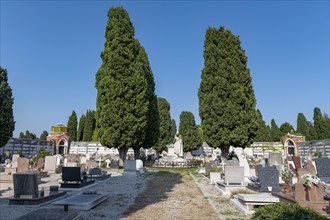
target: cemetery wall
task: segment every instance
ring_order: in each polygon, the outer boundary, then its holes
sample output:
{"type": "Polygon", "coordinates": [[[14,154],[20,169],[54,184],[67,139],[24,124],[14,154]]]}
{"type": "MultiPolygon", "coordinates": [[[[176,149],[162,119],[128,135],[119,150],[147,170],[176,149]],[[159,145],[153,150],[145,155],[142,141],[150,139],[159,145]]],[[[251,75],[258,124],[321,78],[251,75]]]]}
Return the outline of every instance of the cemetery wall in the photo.
{"type": "Polygon", "coordinates": [[[1,148],[0,149],[0,153],[3,159],[4,154],[5,155],[6,151],[9,151],[12,155],[20,153],[21,156],[24,157],[28,158],[34,156],[38,153],[40,149],[44,149],[48,152],[53,153],[53,143],[48,141],[38,140],[25,139],[15,138],[10,138],[7,143],[6,145],[1,148]]]}
{"type": "Polygon", "coordinates": [[[70,146],[69,153],[72,154],[78,154],[82,155],[91,154],[108,155],[108,154],[113,155],[119,155],[119,154],[118,150],[114,148],[110,148],[102,146],[100,142],[76,142],[72,141],[70,146]]]}
{"type": "Polygon", "coordinates": [[[312,141],[302,142],[298,143],[298,148],[299,156],[306,158],[307,158],[309,154],[313,154],[314,156],[314,153],[319,152],[322,154],[322,157],[326,157],[330,158],[330,139],[326,139],[328,140],[322,140],[312,141]]]}

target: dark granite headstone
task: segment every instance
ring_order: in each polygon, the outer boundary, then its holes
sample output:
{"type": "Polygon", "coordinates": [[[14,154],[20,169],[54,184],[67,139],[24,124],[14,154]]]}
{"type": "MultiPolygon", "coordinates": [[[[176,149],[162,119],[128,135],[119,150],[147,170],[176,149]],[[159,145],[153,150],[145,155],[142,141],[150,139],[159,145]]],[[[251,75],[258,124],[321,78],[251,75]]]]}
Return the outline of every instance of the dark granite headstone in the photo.
{"type": "Polygon", "coordinates": [[[38,181],[37,174],[21,174],[15,173],[17,174],[13,174],[14,190],[14,198],[38,198],[39,194],[38,189],[38,181]]]}
{"type": "Polygon", "coordinates": [[[328,183],[329,181],[330,183],[330,159],[326,157],[322,157],[324,158],[319,158],[315,159],[315,163],[317,171],[317,176],[322,180],[328,183]]]}
{"type": "Polygon", "coordinates": [[[80,167],[62,167],[62,181],[66,182],[69,181],[73,182],[77,182],[81,181],[81,171],[80,167]]]}
{"type": "Polygon", "coordinates": [[[98,176],[102,175],[102,170],[99,168],[94,168],[90,170],[89,173],[90,176],[98,176]]]}
{"type": "Polygon", "coordinates": [[[119,161],[117,160],[111,160],[110,167],[111,168],[117,168],[118,170],[119,166],[119,161]]]}
{"type": "Polygon", "coordinates": [[[280,192],[281,190],[279,187],[279,172],[276,167],[277,166],[266,167],[262,167],[262,165],[258,165],[258,174],[260,186],[260,191],[264,192],[271,191],[267,188],[269,187],[273,188],[270,190],[273,192],[280,192]]]}

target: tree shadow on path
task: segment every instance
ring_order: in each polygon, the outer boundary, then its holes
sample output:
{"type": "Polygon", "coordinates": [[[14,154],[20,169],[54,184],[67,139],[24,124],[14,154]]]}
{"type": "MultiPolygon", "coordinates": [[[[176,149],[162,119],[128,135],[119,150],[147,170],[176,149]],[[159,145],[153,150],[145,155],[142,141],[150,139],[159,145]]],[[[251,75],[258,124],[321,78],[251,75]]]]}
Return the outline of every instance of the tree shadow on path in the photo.
{"type": "Polygon", "coordinates": [[[123,213],[122,217],[128,217],[132,214],[138,211],[143,209],[149,205],[164,201],[168,198],[167,194],[173,191],[173,189],[175,185],[183,183],[182,180],[182,176],[180,173],[176,173],[167,171],[160,171],[156,174],[156,177],[149,181],[145,190],[136,197],[134,203],[123,213]]]}

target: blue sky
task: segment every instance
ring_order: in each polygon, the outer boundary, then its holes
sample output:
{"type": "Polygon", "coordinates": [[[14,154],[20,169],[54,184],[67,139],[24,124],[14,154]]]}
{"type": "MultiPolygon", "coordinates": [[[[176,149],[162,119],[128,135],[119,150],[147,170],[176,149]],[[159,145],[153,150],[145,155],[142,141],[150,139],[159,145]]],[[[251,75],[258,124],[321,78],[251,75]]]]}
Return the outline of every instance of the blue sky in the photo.
{"type": "Polygon", "coordinates": [[[45,129],[49,132],[51,126],[61,123],[66,124],[73,109],[77,112],[79,118],[88,109],[95,109],[96,103],[95,74],[101,64],[100,54],[103,49],[105,40],[104,36],[107,19],[107,12],[110,7],[120,5],[127,10],[135,29],[135,35],[147,51],[155,79],[157,96],[166,98],[171,106],[171,115],[179,125],[179,116],[182,111],[190,111],[194,113],[196,122],[200,123],[197,92],[204,63],[203,56],[203,47],[205,32],[208,27],[224,27],[240,37],[242,46],[247,56],[258,108],[268,125],[273,117],[279,127],[285,121],[296,127],[297,114],[301,112],[312,122],[314,107],[319,107],[321,111],[330,114],[329,108],[329,1],[177,1],[130,1],[126,2],[96,1],[1,1],[0,42],[0,65],[7,70],[15,101],[14,106],[14,115],[16,122],[15,137],[22,131],[28,130],[39,136],[45,129]]]}

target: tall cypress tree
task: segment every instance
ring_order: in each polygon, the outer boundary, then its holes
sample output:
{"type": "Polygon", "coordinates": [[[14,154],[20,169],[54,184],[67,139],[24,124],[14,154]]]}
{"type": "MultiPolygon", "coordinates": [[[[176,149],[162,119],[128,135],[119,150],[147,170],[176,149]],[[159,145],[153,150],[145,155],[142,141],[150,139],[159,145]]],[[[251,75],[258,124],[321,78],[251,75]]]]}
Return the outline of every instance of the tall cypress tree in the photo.
{"type": "Polygon", "coordinates": [[[270,130],[272,141],[276,142],[280,141],[281,137],[281,132],[276,123],[274,119],[272,119],[271,122],[271,126],[270,130]]]}
{"type": "Polygon", "coordinates": [[[308,131],[309,137],[305,140],[317,140],[317,134],[314,127],[312,122],[308,121],[308,131]]]}
{"type": "Polygon", "coordinates": [[[84,129],[86,116],[84,114],[82,115],[81,116],[79,122],[77,133],[77,141],[83,141],[83,139],[84,129]]]}
{"type": "Polygon", "coordinates": [[[160,124],[159,131],[159,135],[157,144],[154,147],[155,150],[160,153],[164,150],[166,150],[166,145],[167,145],[173,142],[173,138],[171,135],[171,122],[170,109],[170,105],[166,99],[158,97],[157,99],[157,103],[159,114],[160,124]]]}
{"type": "Polygon", "coordinates": [[[310,138],[308,123],[306,118],[303,113],[298,113],[297,122],[297,129],[296,131],[301,134],[305,136],[306,138],[306,140],[312,140],[308,138],[310,138]]]}
{"type": "MultiPolygon", "coordinates": [[[[137,62],[141,63],[143,71],[144,71],[146,80],[147,80],[147,97],[149,104],[148,103],[147,126],[146,131],[145,140],[142,146],[142,147],[146,148],[150,148],[154,146],[157,142],[159,135],[159,114],[157,104],[157,97],[155,94],[155,85],[154,78],[149,62],[147,54],[144,49],[136,39],[136,44],[139,49],[139,53],[137,57],[137,62]]],[[[141,146],[135,146],[134,151],[135,159],[139,158],[139,151],[141,146]]]]}
{"type": "Polygon", "coordinates": [[[247,58],[244,51],[241,47],[239,37],[232,34],[230,30],[225,30],[223,26],[218,29],[214,28],[209,28],[206,32],[204,44],[204,66],[202,73],[200,87],[198,92],[199,100],[199,112],[201,120],[201,124],[206,142],[213,147],[220,147],[223,157],[227,156],[230,146],[239,147],[245,147],[251,144],[256,132],[258,125],[256,121],[256,101],[249,69],[247,67],[247,58]]]}
{"type": "Polygon", "coordinates": [[[15,124],[13,112],[13,105],[14,101],[12,93],[12,90],[8,82],[7,70],[2,68],[0,65],[0,148],[7,144],[8,139],[13,136],[13,132],[15,128],[15,124]]]}
{"type": "Polygon", "coordinates": [[[269,127],[266,124],[262,117],[262,115],[259,109],[257,109],[257,117],[258,127],[256,135],[254,139],[254,141],[259,142],[263,142],[272,141],[272,140],[269,127]]]}
{"type": "Polygon", "coordinates": [[[108,19],[105,36],[106,40],[101,57],[103,62],[96,75],[97,100],[96,107],[96,117],[98,133],[101,144],[108,147],[115,147],[119,149],[120,157],[124,162],[128,148],[132,147],[134,149],[143,145],[145,141],[146,131],[148,124],[147,122],[149,102],[148,97],[148,84],[142,63],[138,61],[137,57],[141,50],[136,44],[136,39],[134,39],[134,28],[130,20],[128,13],[121,7],[114,7],[109,10],[108,15],[108,19]]]}
{"type": "Polygon", "coordinates": [[[183,111],[180,115],[180,120],[179,133],[182,137],[183,145],[183,152],[187,152],[198,149],[199,145],[201,144],[201,140],[199,138],[198,131],[193,113],[187,111],[183,111]]]}
{"type": "Polygon", "coordinates": [[[90,110],[87,110],[86,115],[84,126],[83,139],[83,141],[92,141],[93,137],[93,135],[95,127],[95,112],[90,110]]]}
{"type": "Polygon", "coordinates": [[[172,119],[171,122],[171,135],[173,139],[173,143],[174,141],[177,130],[176,123],[175,119],[172,119]]]}
{"type": "Polygon", "coordinates": [[[323,116],[320,109],[316,107],[314,109],[314,113],[313,117],[314,121],[314,127],[317,135],[317,139],[320,140],[327,139],[327,126],[323,116]]]}
{"type": "Polygon", "coordinates": [[[78,123],[77,116],[75,111],[72,111],[72,113],[68,120],[67,126],[67,130],[70,135],[71,140],[73,141],[77,141],[77,129],[78,123]]]}

